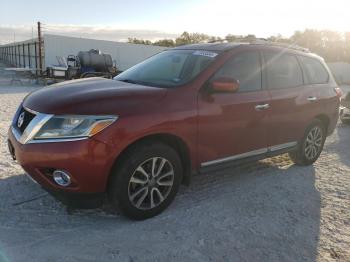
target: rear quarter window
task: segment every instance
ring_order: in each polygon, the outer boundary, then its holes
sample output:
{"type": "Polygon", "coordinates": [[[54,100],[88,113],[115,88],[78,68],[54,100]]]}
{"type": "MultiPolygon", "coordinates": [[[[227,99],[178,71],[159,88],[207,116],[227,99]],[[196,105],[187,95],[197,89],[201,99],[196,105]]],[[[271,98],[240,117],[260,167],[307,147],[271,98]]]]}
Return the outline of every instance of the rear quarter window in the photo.
{"type": "Polygon", "coordinates": [[[298,87],[303,85],[303,77],[301,68],[296,57],[296,56],[288,54],[284,54],[280,52],[274,52],[266,51],[264,53],[265,67],[267,74],[267,83],[269,89],[282,89],[289,88],[298,87]]]}
{"type": "Polygon", "coordinates": [[[307,77],[308,83],[313,84],[321,84],[328,83],[329,79],[329,75],[326,69],[322,63],[318,60],[314,58],[299,56],[299,58],[301,62],[307,77]]]}

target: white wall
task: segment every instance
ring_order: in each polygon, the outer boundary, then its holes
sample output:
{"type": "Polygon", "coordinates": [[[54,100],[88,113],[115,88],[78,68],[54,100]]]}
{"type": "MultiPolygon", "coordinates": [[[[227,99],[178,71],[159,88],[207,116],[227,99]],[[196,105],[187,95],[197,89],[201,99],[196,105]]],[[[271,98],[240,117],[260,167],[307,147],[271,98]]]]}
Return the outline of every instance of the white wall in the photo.
{"type": "Polygon", "coordinates": [[[79,38],[45,34],[44,36],[45,66],[53,65],[57,65],[56,55],[57,56],[67,57],[69,55],[77,55],[79,51],[87,51],[91,49],[98,49],[105,53],[110,54],[115,61],[119,70],[125,70],[149,57],[166,49],[165,47],[154,46],[125,43],[109,41],[79,38]]]}

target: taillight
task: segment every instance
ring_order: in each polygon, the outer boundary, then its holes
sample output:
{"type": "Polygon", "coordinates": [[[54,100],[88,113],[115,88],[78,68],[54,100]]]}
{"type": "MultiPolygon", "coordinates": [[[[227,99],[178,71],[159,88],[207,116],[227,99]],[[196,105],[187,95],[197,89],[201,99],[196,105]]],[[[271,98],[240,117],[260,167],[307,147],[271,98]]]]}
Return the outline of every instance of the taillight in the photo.
{"type": "Polygon", "coordinates": [[[339,99],[341,98],[343,94],[342,90],[338,87],[337,87],[335,88],[334,89],[334,90],[336,94],[339,99]]]}

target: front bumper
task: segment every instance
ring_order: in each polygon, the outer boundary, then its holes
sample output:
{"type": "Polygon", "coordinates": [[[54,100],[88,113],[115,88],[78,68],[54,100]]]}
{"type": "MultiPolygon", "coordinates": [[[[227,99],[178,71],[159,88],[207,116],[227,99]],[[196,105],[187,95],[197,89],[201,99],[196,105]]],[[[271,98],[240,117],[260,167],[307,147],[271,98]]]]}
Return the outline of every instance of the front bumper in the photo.
{"type": "Polygon", "coordinates": [[[63,192],[71,194],[78,193],[85,193],[92,194],[105,192],[109,174],[114,162],[113,153],[108,145],[92,138],[78,141],[51,143],[23,144],[18,142],[10,128],[8,135],[9,149],[12,156],[33,179],[50,192],[63,192]],[[57,169],[64,170],[70,174],[72,182],[68,187],[63,187],[56,184],[52,177],[52,172],[57,169]]]}

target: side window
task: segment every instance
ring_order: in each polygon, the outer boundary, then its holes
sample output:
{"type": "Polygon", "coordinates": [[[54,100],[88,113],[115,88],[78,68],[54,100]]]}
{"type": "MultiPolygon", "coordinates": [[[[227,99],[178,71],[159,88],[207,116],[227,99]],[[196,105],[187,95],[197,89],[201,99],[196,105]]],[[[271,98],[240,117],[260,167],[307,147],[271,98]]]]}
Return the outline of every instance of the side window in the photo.
{"type": "Polygon", "coordinates": [[[292,55],[277,53],[279,52],[264,52],[264,58],[266,66],[267,74],[267,81],[269,89],[280,89],[297,87],[303,85],[303,80],[302,71],[300,67],[296,57],[292,55]]]}
{"type": "Polygon", "coordinates": [[[327,71],[321,63],[321,62],[316,59],[308,57],[300,56],[299,55],[300,61],[301,61],[306,72],[306,74],[310,84],[320,84],[327,83],[329,79],[329,76],[327,71]]]}
{"type": "Polygon", "coordinates": [[[261,90],[261,85],[262,79],[261,72],[260,57],[259,52],[246,52],[237,55],[232,58],[221,67],[215,74],[214,78],[223,77],[229,77],[234,78],[240,82],[240,88],[238,92],[247,92],[252,91],[261,90]]]}

